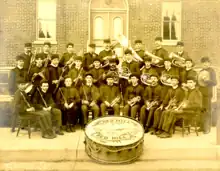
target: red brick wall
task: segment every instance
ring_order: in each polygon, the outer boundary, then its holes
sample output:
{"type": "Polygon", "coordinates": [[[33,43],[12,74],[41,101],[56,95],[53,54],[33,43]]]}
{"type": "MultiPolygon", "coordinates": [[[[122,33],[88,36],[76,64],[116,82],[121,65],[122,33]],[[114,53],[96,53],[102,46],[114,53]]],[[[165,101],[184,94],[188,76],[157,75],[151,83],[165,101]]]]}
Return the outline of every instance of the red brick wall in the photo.
{"type": "MultiPolygon", "coordinates": [[[[220,42],[220,34],[219,30],[220,24],[218,8],[220,10],[220,1],[216,0],[192,0],[194,1],[186,0],[182,0],[183,4],[182,9],[182,38],[185,43],[185,47],[191,57],[198,61],[202,55],[209,55],[213,60],[215,64],[214,65],[220,64],[220,60],[218,58],[218,54],[220,54],[220,50],[219,46],[220,42]]],[[[8,4],[4,1],[0,1],[1,10],[0,11],[1,16],[0,19],[1,23],[0,28],[0,64],[11,65],[15,56],[19,53],[23,51],[23,44],[27,41],[34,41],[36,33],[36,0],[7,0],[8,4]]],[[[57,0],[57,31],[58,53],[62,53],[65,49],[65,44],[69,42],[74,42],[77,51],[83,48],[86,49],[86,45],[88,38],[88,18],[89,0],[57,0]]],[[[142,39],[146,46],[152,49],[153,47],[154,38],[161,34],[161,0],[128,0],[129,4],[129,35],[132,42],[136,39],[142,39]]],[[[171,50],[174,48],[169,46],[167,49],[171,50]]]]}

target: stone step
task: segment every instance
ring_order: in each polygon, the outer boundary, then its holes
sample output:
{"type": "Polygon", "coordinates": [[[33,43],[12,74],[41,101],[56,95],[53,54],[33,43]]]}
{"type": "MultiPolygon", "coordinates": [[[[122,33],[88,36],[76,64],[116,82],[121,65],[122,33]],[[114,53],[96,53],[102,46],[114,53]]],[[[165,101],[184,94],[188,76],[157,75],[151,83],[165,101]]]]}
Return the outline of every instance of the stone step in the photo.
{"type": "Polygon", "coordinates": [[[0,170],[3,171],[38,171],[135,171],[133,170],[142,171],[177,171],[219,171],[220,169],[220,162],[215,160],[211,161],[198,161],[176,160],[178,161],[172,160],[174,161],[142,161],[136,162],[132,164],[122,165],[104,165],[96,163],[90,162],[16,162],[4,163],[0,163],[0,170]]]}

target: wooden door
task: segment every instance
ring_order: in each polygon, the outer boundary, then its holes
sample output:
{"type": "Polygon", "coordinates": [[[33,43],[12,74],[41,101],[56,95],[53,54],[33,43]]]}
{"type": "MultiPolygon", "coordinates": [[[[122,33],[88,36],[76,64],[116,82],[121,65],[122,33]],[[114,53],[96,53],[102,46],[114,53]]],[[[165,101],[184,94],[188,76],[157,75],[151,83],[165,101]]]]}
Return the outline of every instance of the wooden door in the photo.
{"type": "MultiPolygon", "coordinates": [[[[103,40],[109,38],[111,39],[112,43],[115,41],[116,41],[115,38],[118,33],[119,35],[119,33],[124,35],[127,36],[127,21],[126,14],[123,10],[122,12],[118,11],[100,11],[102,12],[97,11],[93,11],[92,13],[91,11],[91,17],[90,21],[91,21],[90,33],[90,38],[91,42],[95,43],[97,48],[96,49],[96,53],[99,53],[102,49],[103,51],[103,40]]],[[[116,51],[116,52],[120,57],[122,54],[122,48],[117,48],[116,51]]]]}

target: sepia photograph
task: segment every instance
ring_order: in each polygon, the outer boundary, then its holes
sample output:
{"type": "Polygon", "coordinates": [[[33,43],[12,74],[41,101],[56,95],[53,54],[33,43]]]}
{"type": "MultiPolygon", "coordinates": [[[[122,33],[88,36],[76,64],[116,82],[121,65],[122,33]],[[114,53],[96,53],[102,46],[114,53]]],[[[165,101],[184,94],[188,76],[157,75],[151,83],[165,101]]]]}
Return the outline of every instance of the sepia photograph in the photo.
{"type": "Polygon", "coordinates": [[[220,171],[220,58],[220,0],[0,0],[0,151],[0,171],[172,171],[220,171]]]}

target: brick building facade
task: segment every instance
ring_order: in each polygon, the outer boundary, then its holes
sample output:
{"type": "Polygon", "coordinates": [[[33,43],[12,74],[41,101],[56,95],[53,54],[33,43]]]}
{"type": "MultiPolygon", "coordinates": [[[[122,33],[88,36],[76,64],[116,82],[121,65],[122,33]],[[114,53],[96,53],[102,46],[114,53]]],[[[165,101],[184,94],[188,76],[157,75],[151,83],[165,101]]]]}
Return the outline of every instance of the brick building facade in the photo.
{"type": "MultiPolygon", "coordinates": [[[[216,0],[182,0],[182,39],[185,43],[185,47],[191,56],[195,61],[199,60],[201,56],[207,55],[211,57],[217,67],[220,62],[218,55],[220,52],[220,34],[219,30],[220,24],[220,15],[217,10],[220,9],[220,1],[216,0]]],[[[12,65],[17,54],[23,51],[23,46],[24,42],[34,42],[36,39],[36,0],[2,0],[0,3],[0,58],[1,56],[0,65],[3,66],[10,66],[12,65]]],[[[56,36],[58,44],[58,53],[62,54],[65,50],[65,44],[70,41],[75,43],[76,50],[82,49],[86,50],[86,45],[88,40],[89,24],[89,8],[90,0],[57,0],[57,32],[56,36]]],[[[129,10],[129,39],[132,43],[136,39],[142,39],[144,43],[147,47],[152,48],[154,39],[156,36],[161,35],[161,26],[162,22],[161,11],[161,4],[162,0],[128,0],[129,10]]],[[[172,50],[173,46],[165,46],[170,51],[172,50]]]]}

